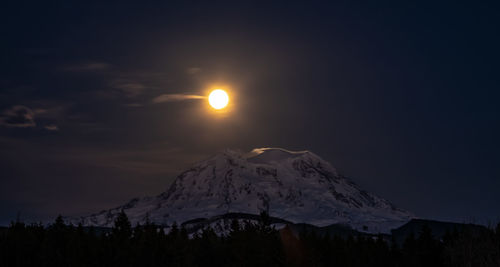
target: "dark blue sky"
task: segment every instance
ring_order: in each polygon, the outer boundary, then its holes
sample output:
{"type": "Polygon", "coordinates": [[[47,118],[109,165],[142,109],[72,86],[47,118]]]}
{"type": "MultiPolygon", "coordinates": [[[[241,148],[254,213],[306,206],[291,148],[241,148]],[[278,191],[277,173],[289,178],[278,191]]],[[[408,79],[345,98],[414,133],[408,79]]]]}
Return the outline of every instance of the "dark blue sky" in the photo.
{"type": "Polygon", "coordinates": [[[155,195],[164,191],[178,174],[191,164],[225,148],[249,150],[255,147],[281,147],[293,150],[310,150],[327,160],[361,186],[424,218],[486,223],[500,220],[500,98],[499,3],[387,3],[357,4],[345,2],[327,5],[305,3],[193,4],[151,3],[122,1],[114,3],[59,1],[3,4],[0,13],[1,42],[0,89],[0,223],[6,224],[18,214],[25,220],[50,220],[60,213],[67,215],[83,214],[117,206],[136,196],[155,195]],[[158,101],[159,96],[173,94],[204,95],[213,84],[225,85],[231,94],[233,109],[224,117],[207,112],[205,100],[158,101]]]}

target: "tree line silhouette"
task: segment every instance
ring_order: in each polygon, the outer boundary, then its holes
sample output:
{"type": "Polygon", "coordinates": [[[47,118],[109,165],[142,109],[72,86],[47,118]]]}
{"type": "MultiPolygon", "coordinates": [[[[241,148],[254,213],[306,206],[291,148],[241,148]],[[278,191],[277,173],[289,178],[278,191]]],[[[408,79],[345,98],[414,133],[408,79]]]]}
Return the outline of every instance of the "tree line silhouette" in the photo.
{"type": "Polygon", "coordinates": [[[485,229],[484,231],[456,230],[447,233],[441,238],[435,238],[430,228],[424,226],[419,233],[410,234],[401,245],[381,235],[377,236],[360,235],[343,238],[338,236],[320,235],[312,231],[295,234],[288,226],[278,231],[270,225],[269,215],[263,213],[259,222],[231,220],[225,235],[217,234],[213,228],[207,227],[197,233],[190,233],[183,227],[172,225],[167,234],[162,227],[150,222],[132,227],[125,213],[121,212],[108,232],[98,228],[68,225],[60,215],[49,227],[38,224],[27,224],[17,221],[0,231],[0,266],[169,266],[354,266],[483,266],[500,266],[500,224],[494,229],[485,229]]]}

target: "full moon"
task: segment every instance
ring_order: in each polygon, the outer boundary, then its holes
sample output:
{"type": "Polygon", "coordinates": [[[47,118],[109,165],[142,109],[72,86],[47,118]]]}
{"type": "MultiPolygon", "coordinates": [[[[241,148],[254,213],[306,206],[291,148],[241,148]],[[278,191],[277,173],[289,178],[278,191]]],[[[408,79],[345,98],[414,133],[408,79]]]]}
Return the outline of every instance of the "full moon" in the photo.
{"type": "Polygon", "coordinates": [[[213,108],[218,110],[223,108],[226,107],[229,101],[229,99],[228,95],[224,90],[220,89],[214,89],[209,95],[208,99],[209,103],[213,108]]]}

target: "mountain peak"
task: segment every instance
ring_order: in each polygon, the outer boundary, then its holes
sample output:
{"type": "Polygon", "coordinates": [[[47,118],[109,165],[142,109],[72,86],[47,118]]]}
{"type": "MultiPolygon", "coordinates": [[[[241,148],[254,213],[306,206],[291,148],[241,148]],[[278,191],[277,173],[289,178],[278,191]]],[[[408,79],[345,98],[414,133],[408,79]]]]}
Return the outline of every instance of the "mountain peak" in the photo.
{"type": "Polygon", "coordinates": [[[374,232],[389,231],[389,227],[401,225],[413,217],[410,213],[396,208],[389,202],[365,191],[347,178],[338,174],[331,165],[310,151],[292,151],[280,148],[257,148],[247,153],[227,149],[204,161],[198,163],[178,176],[167,191],[156,197],[137,199],[120,207],[82,218],[84,224],[107,226],[121,210],[125,211],[133,223],[141,222],[148,218],[158,224],[170,224],[175,221],[179,223],[189,220],[201,218],[208,218],[229,213],[258,214],[262,211],[267,211],[271,216],[295,223],[307,223],[319,226],[342,223],[357,229],[374,232]]]}

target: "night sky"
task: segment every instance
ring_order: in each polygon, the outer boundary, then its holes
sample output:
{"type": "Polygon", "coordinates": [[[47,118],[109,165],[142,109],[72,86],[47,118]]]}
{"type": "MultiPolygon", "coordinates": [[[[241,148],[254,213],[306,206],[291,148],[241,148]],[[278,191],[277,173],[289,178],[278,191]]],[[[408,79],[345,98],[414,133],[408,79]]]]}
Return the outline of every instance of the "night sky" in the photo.
{"type": "Polygon", "coordinates": [[[0,7],[1,52],[0,75],[0,224],[7,224],[18,216],[27,221],[48,221],[59,215],[80,215],[115,207],[134,197],[156,195],[166,190],[175,177],[192,164],[226,148],[248,151],[256,147],[280,147],[292,150],[310,150],[326,160],[362,187],[423,218],[480,223],[497,222],[500,218],[500,30],[498,2],[459,4],[455,3],[431,4],[382,3],[375,1],[368,5],[346,3],[326,5],[281,3],[219,4],[131,3],[121,1],[114,3],[55,1],[18,2],[0,7]],[[224,87],[231,96],[231,109],[223,114],[210,112],[205,99],[191,99],[192,95],[204,95],[215,86],[224,87]]]}

